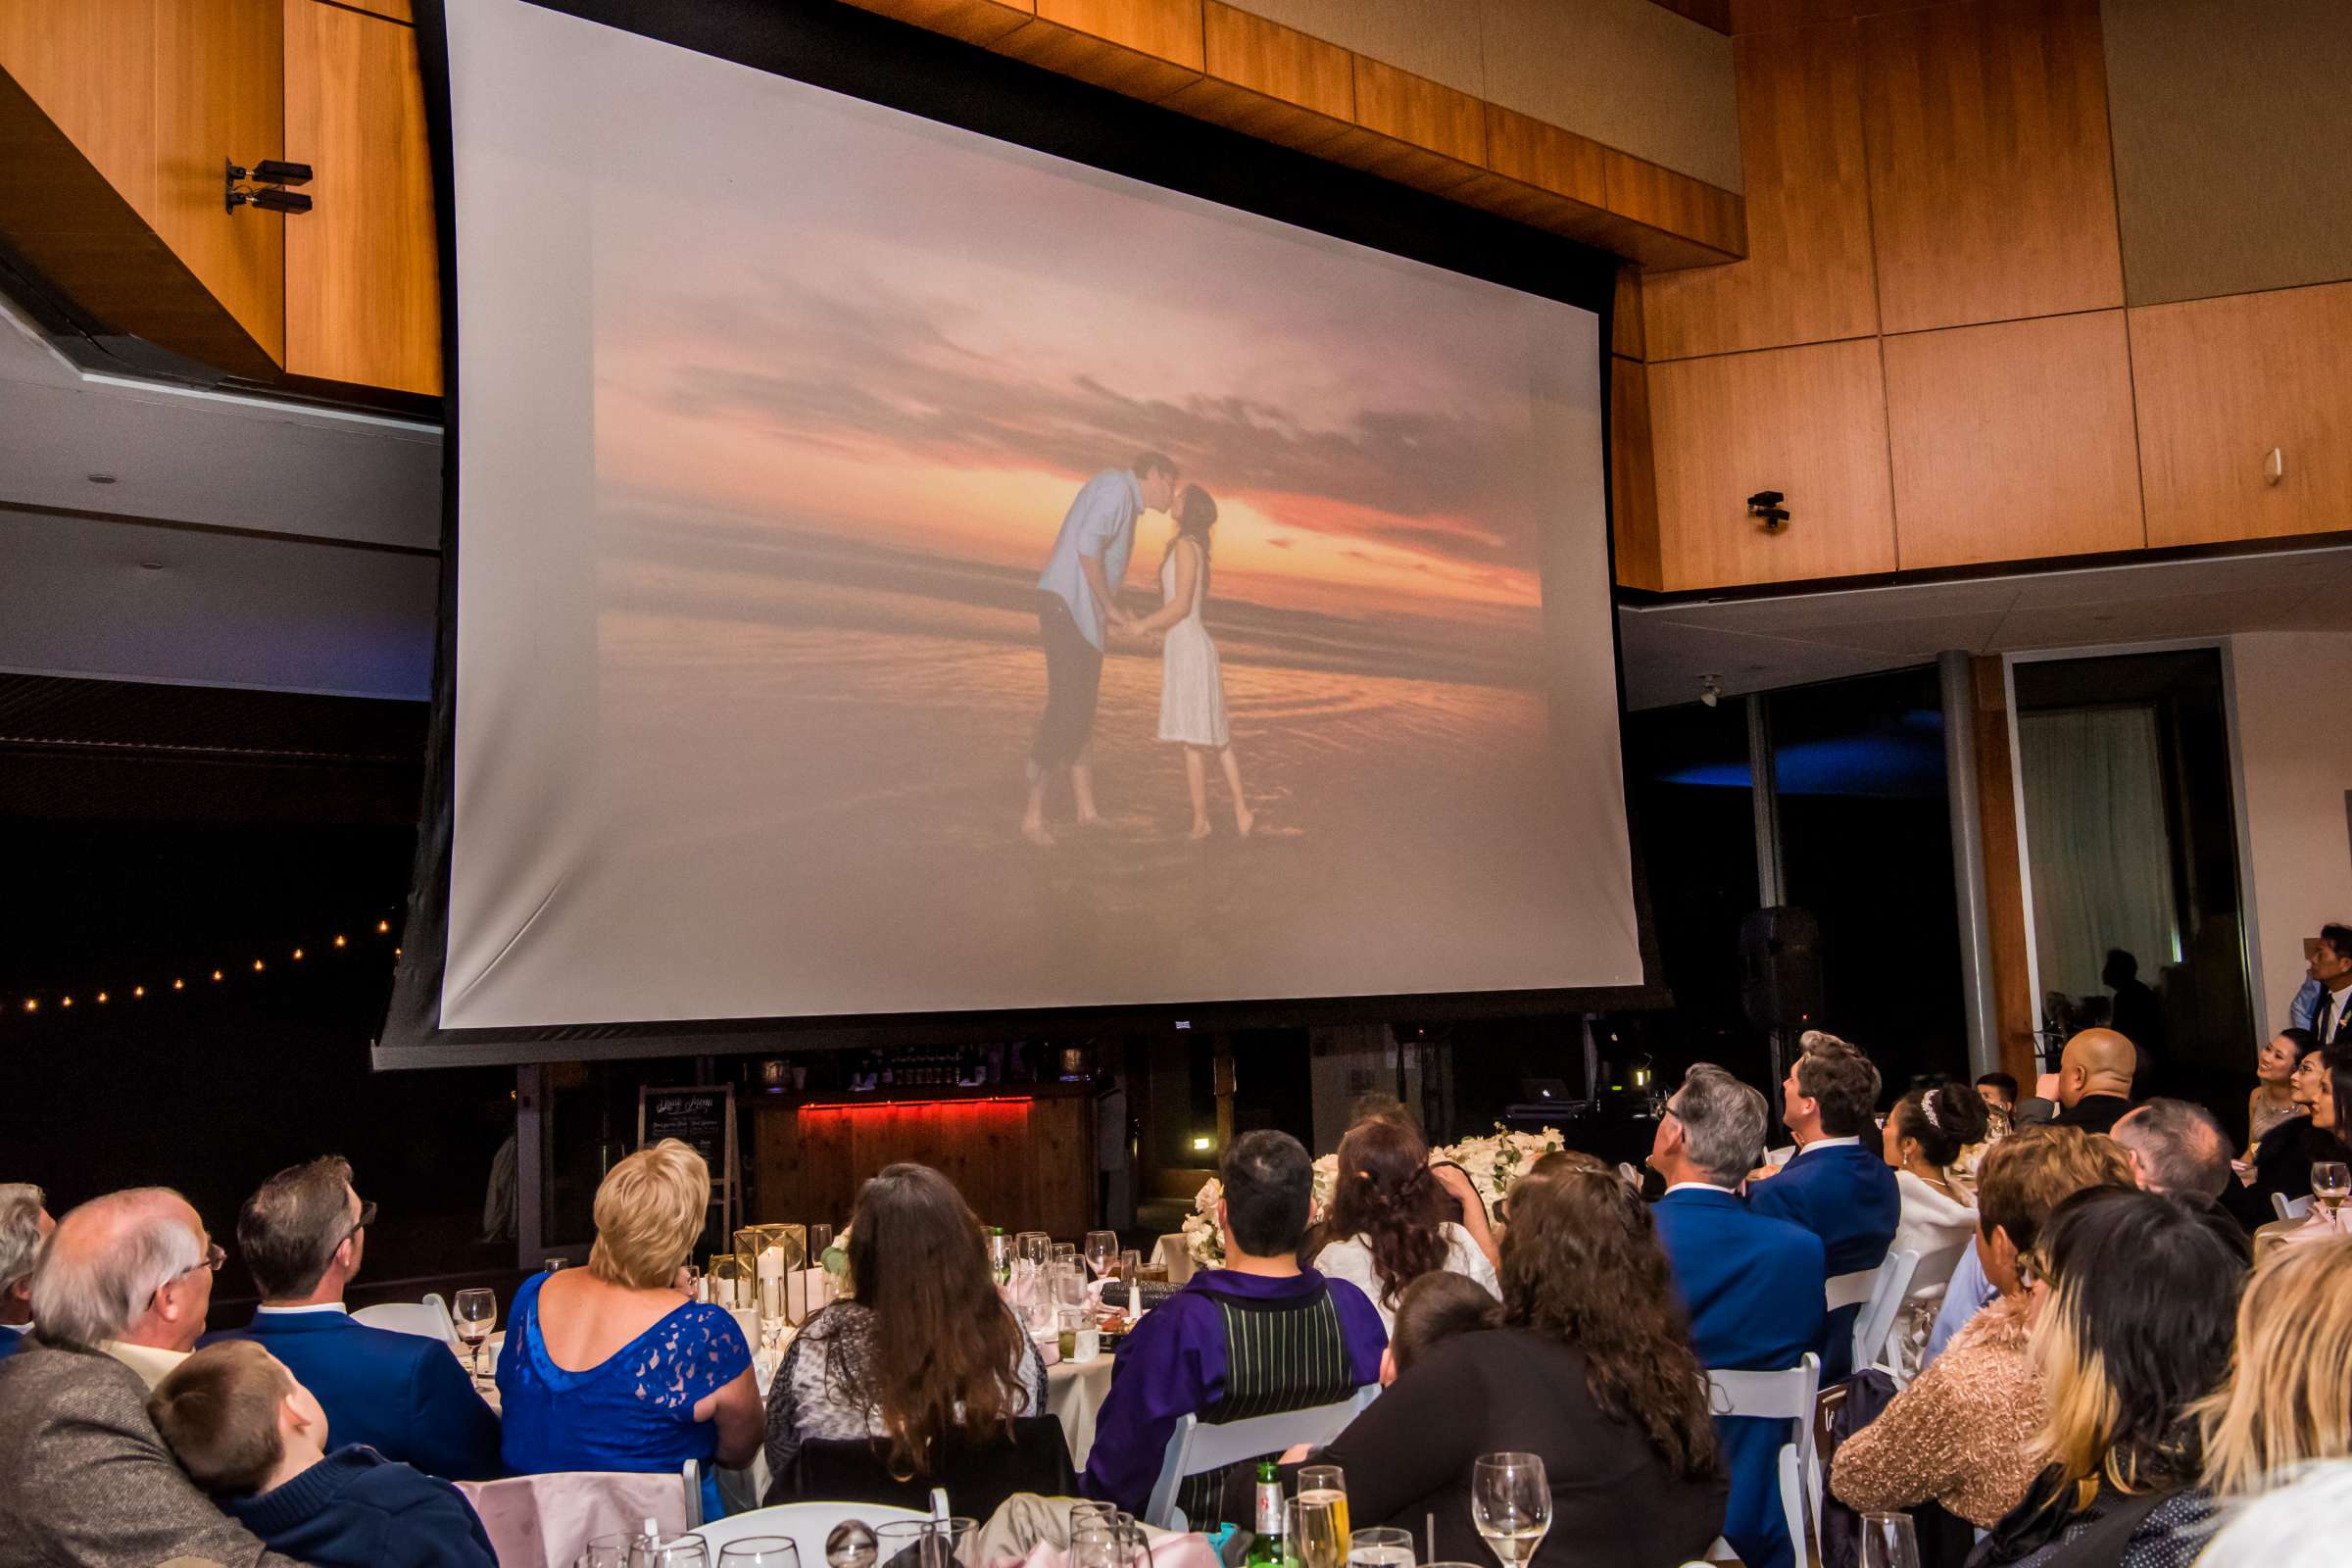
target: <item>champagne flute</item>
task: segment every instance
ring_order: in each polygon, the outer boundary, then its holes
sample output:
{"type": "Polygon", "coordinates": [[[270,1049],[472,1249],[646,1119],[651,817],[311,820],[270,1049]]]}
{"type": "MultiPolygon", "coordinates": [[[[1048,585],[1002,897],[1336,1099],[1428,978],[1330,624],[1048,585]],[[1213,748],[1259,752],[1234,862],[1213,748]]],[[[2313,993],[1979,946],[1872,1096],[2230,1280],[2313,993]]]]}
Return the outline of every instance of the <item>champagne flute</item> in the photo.
{"type": "Polygon", "coordinates": [[[1551,1494],[1544,1464],[1539,1455],[1522,1452],[1500,1452],[1478,1457],[1474,1462],[1471,1505],[1474,1526],[1504,1568],[1522,1568],[1536,1553],[1551,1523],[1551,1494]]]}
{"type": "Polygon", "coordinates": [[[1862,1516],[1861,1568],[1921,1568],[1912,1518],[1903,1513],[1867,1513],[1862,1516]]]}
{"type": "Polygon", "coordinates": [[[1329,1501],[1334,1510],[1337,1530],[1344,1557],[1350,1538],[1349,1516],[1344,1471],[1341,1466],[1326,1464],[1300,1466],[1296,1477],[1297,1496],[1329,1501]]]}
{"type": "Polygon", "coordinates": [[[1307,1568],[1344,1568],[1348,1554],[1348,1539],[1341,1521],[1342,1502],[1327,1493],[1318,1496],[1297,1495],[1285,1503],[1286,1553],[1307,1568]]]}
{"type": "Polygon", "coordinates": [[[2316,1161],[2311,1168],[2311,1188],[2314,1199],[2325,1204],[2331,1224],[2336,1223],[2339,1206],[2347,1197],[2352,1197],[2352,1166],[2343,1161],[2316,1161]]]}
{"type": "Polygon", "coordinates": [[[457,1335],[468,1348],[472,1375],[478,1383],[483,1376],[480,1366],[480,1350],[492,1332],[497,1316],[496,1298],[493,1291],[486,1288],[468,1288],[458,1292],[454,1300],[453,1317],[457,1335]]]}
{"type": "Polygon", "coordinates": [[[1103,1230],[1086,1232],[1084,1244],[1085,1260],[1094,1277],[1099,1280],[1106,1277],[1119,1255],[1119,1241],[1115,1232],[1103,1230]]]}

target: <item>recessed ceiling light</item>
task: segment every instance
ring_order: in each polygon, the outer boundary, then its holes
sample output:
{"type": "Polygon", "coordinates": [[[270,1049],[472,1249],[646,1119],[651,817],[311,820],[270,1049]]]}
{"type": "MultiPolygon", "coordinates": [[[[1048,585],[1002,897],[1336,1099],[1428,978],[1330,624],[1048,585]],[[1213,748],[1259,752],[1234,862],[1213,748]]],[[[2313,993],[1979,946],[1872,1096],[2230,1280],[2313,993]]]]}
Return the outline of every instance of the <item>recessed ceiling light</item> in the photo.
{"type": "Polygon", "coordinates": [[[102,485],[111,485],[118,482],[118,476],[110,473],[91,473],[85,476],[90,483],[102,485]]]}

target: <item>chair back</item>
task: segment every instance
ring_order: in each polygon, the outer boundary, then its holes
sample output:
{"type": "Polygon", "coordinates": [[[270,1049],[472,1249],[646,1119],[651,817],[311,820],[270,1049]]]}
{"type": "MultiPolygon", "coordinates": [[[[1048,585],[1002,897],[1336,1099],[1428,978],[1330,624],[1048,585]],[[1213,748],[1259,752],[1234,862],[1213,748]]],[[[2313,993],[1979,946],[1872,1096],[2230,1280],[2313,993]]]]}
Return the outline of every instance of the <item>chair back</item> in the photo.
{"type": "Polygon", "coordinates": [[[429,1294],[419,1302],[391,1302],[360,1308],[351,1315],[356,1322],[377,1329],[440,1339],[454,1348],[463,1348],[455,1329],[453,1318],[444,1298],[437,1294],[429,1294]]]}
{"type": "Polygon", "coordinates": [[[1907,1295],[1915,1298],[1930,1288],[1948,1286],[1962,1260],[1973,1244],[1973,1238],[1964,1238],[1957,1243],[1920,1253],[1917,1265],[1913,1273],[1907,1295]]]}
{"type": "Polygon", "coordinates": [[[1782,1447],[1779,1460],[1784,1506],[1797,1564],[1808,1563],[1806,1497],[1811,1496],[1815,1518],[1819,1509],[1818,1464],[1814,1436],[1821,1362],[1819,1356],[1808,1351],[1794,1368],[1767,1371],[1732,1369],[1708,1372],[1714,1415],[1787,1420],[1794,1422],[1793,1441],[1782,1447]]]}
{"type": "Polygon", "coordinates": [[[1876,1271],[1872,1289],[1854,1322],[1851,1367],[1858,1371],[1876,1365],[1886,1347],[1920,1260],[1920,1254],[1913,1250],[1890,1251],[1876,1271]]]}
{"type": "Polygon", "coordinates": [[[1169,1439],[1159,1476],[1154,1482],[1143,1518],[1145,1523],[1181,1532],[1190,1528],[1175,1500],[1185,1478],[1270,1453],[1278,1453],[1301,1443],[1319,1446],[1338,1435],[1381,1392],[1377,1384],[1360,1387],[1351,1397],[1327,1404],[1217,1424],[1201,1422],[1196,1413],[1186,1412],[1169,1439]]]}
{"type": "Polygon", "coordinates": [[[1043,1415],[1015,1418],[1009,1439],[992,1432],[982,1441],[960,1430],[942,1436],[931,1474],[903,1480],[891,1474],[885,1442],[873,1439],[810,1440],[802,1444],[786,1473],[773,1479],[766,1499],[771,1504],[815,1499],[880,1503],[911,1510],[928,1509],[933,1488],[946,1488],[960,1514],[986,1521],[1008,1496],[1025,1492],[1047,1496],[1076,1496],[1077,1482],[1064,1432],[1057,1417],[1043,1415]]]}
{"type": "Polygon", "coordinates": [[[892,1522],[913,1522],[936,1516],[929,1509],[913,1510],[866,1502],[824,1500],[777,1504],[732,1515],[697,1528],[714,1564],[724,1545],[755,1537],[782,1537],[794,1540],[803,1568],[826,1564],[825,1546],[828,1536],[840,1524],[853,1518],[874,1528],[892,1522]]]}
{"type": "Polygon", "coordinates": [[[480,1517],[501,1568],[572,1568],[591,1539],[608,1534],[638,1531],[649,1517],[666,1534],[693,1529],[700,1519],[699,1476],[682,1485],[679,1471],[646,1473],[567,1472],[456,1484],[480,1517]]]}
{"type": "Polygon", "coordinates": [[[2281,1221],[2301,1221],[2307,1217],[2314,1200],[2308,1196],[2290,1199],[2280,1193],[2273,1192],[2272,1202],[2278,1218],[2281,1221]]]}

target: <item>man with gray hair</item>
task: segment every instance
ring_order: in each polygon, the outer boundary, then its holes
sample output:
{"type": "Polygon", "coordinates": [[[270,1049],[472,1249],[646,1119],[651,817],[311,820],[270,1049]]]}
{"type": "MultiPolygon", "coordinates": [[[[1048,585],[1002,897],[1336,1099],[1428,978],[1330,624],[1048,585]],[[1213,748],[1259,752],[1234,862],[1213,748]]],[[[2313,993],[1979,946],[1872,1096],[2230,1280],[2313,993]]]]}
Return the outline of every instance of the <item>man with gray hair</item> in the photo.
{"type": "Polygon", "coordinates": [[[56,1226],[45,1206],[45,1193],[34,1184],[0,1184],[0,1359],[18,1350],[31,1327],[30,1281],[39,1248],[56,1226]]]}
{"type": "Polygon", "coordinates": [[[193,1208],[178,1194],[160,1188],[120,1192],[83,1203],[65,1215],[40,1250],[29,1297],[36,1331],[22,1351],[0,1362],[0,1568],[46,1568],[53,1564],[142,1565],[175,1561],[259,1568],[294,1568],[224,1515],[186,1478],[156,1433],[145,1407],[150,1382],[182,1358],[204,1327],[212,1274],[222,1258],[193,1208]]]}
{"type": "Polygon", "coordinates": [[[2205,1107],[2180,1100],[2154,1099],[2132,1108],[2115,1122],[2111,1135],[2127,1152],[2136,1184],[2144,1191],[2165,1195],[2228,1217],[2230,1227],[2242,1234],[2244,1226],[2221,1201],[2233,1179],[2231,1144],[2216,1118],[2205,1107]]]}
{"type": "MultiPolygon", "coordinates": [[[[1690,1068],[1661,1117],[1647,1163],[1665,1178],[1668,1190],[1652,1208],[1659,1240],[1690,1318],[1692,1343],[1703,1366],[1722,1370],[1779,1370],[1795,1366],[1825,1332],[1825,1243],[1810,1230],[1793,1222],[1752,1213],[1737,1192],[1761,1155],[1769,1116],[1765,1097],[1719,1066],[1700,1062],[1690,1068]]],[[[1789,1439],[1788,1422],[1718,1416],[1716,1423],[1731,1486],[1723,1534],[1746,1564],[1788,1568],[1794,1561],[1779,1495],[1778,1452],[1789,1439]]]]}

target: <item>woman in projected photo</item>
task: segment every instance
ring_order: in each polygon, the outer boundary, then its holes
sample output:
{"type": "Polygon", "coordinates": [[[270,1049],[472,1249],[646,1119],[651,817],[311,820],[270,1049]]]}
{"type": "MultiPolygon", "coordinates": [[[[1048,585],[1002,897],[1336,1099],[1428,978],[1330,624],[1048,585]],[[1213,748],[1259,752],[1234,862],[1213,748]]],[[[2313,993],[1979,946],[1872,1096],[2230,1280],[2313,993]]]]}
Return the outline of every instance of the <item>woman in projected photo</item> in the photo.
{"type": "Polygon", "coordinates": [[[1248,806],[1230,738],[1217,651],[1200,618],[1209,583],[1210,534],[1219,513],[1211,497],[1198,485],[1186,485],[1169,509],[1177,526],[1159,569],[1164,606],[1138,623],[1139,632],[1164,635],[1159,741],[1182,745],[1194,818],[1190,837],[1198,841],[1210,835],[1206,791],[1206,758],[1213,750],[1233,799],[1237,833],[1248,837],[1256,817],[1248,806]]]}

